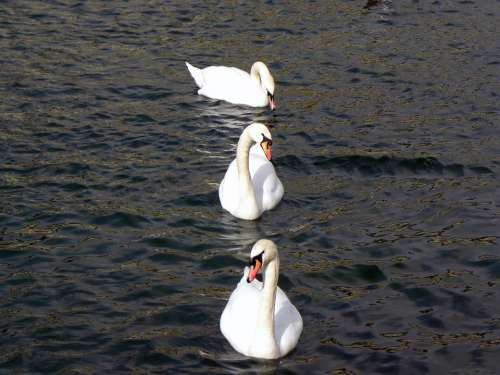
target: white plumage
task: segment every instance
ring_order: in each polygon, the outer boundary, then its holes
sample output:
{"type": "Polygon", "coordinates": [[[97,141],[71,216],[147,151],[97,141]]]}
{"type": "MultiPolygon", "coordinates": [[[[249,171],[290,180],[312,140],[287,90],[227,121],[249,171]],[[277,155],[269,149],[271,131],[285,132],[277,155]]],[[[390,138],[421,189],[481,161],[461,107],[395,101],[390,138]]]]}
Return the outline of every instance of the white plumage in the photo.
{"type": "MultiPolygon", "coordinates": [[[[239,140],[236,159],[231,162],[219,187],[219,196],[222,207],[238,218],[253,220],[261,216],[264,211],[273,209],[282,199],[284,192],[283,185],[277,176],[273,165],[268,159],[261,145],[265,138],[271,141],[271,135],[266,126],[257,122],[247,127],[243,132],[239,140]],[[257,143],[250,148],[253,142],[257,143]]],[[[271,152],[269,144],[269,158],[271,152]]]]}
{"type": "Polygon", "coordinates": [[[238,68],[221,66],[211,66],[201,69],[194,66],[186,62],[189,71],[195,82],[199,88],[198,94],[215,99],[222,100],[235,104],[241,104],[256,107],[262,107],[270,105],[271,109],[275,109],[274,96],[274,80],[265,64],[261,62],[257,62],[253,64],[250,74],[238,68]]]}
{"type": "Polygon", "coordinates": [[[297,344],[302,331],[303,325],[302,319],[298,311],[285,294],[277,285],[279,269],[279,260],[276,245],[270,240],[259,240],[252,249],[251,259],[263,252],[263,260],[262,267],[264,275],[264,283],[253,278],[249,283],[247,279],[252,271],[246,266],[243,276],[232,293],[220,319],[220,329],[233,348],[240,353],[252,357],[272,359],[282,357],[289,353],[297,344]]]}

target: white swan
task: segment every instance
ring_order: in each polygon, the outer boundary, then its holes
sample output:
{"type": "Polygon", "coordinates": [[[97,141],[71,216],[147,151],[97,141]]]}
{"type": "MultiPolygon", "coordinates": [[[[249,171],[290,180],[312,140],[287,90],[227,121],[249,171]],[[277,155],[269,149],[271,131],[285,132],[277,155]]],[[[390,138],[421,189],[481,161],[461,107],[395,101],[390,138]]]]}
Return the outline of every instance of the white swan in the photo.
{"type": "Polygon", "coordinates": [[[250,256],[250,270],[246,266],[244,275],[233,292],[221,316],[220,327],[222,333],[237,352],[252,357],[268,359],[275,359],[287,355],[296,345],[302,332],[303,326],[301,315],[282,290],[277,286],[279,270],[279,259],[276,245],[271,240],[261,239],[254,244],[250,256]],[[263,283],[255,279],[256,274],[263,268],[263,283]]]}
{"type": "Polygon", "coordinates": [[[221,66],[211,66],[201,69],[197,68],[186,62],[189,71],[199,88],[198,94],[206,96],[214,99],[223,100],[235,104],[242,104],[257,107],[264,107],[269,105],[272,111],[276,108],[274,97],[275,84],[267,66],[260,61],[253,63],[250,74],[238,68],[221,66]]]}
{"type": "Polygon", "coordinates": [[[222,207],[233,215],[241,219],[254,220],[261,216],[264,211],[272,209],[279,203],[283,196],[284,192],[283,186],[276,174],[274,167],[270,161],[271,157],[271,147],[272,141],[270,132],[266,126],[260,123],[253,123],[244,129],[238,142],[236,159],[231,162],[219,187],[219,196],[222,207]],[[250,146],[255,143],[254,147],[250,146]]]}

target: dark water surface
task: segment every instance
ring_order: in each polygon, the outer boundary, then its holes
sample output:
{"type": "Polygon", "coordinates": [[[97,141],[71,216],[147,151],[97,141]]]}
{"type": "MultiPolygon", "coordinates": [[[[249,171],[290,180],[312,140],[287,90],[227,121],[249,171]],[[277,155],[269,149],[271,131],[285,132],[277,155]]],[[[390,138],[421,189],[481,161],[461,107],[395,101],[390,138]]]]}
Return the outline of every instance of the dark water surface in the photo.
{"type": "Polygon", "coordinates": [[[497,374],[500,357],[500,206],[500,123],[500,2],[495,0],[439,1],[365,1],[254,2],[68,1],[20,1],[0,3],[0,372],[27,374],[164,373],[411,374],[497,374]],[[235,353],[218,330],[219,317],[229,295],[239,279],[252,244],[261,237],[273,238],[281,252],[280,284],[304,317],[304,331],[296,351],[277,362],[255,362],[235,353]],[[286,190],[282,203],[255,223],[238,220],[221,210],[217,190],[243,127],[257,119],[273,127],[275,165],[286,190]],[[199,66],[222,64],[249,68],[257,58],[268,63],[277,83],[277,111],[239,107],[198,97],[183,61],[199,66]]]}

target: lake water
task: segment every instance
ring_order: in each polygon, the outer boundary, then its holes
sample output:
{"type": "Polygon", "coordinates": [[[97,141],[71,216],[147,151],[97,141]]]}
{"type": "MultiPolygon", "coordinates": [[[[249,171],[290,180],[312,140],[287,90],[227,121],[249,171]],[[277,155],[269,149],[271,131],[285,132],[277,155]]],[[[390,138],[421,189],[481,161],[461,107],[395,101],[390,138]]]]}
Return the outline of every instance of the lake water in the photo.
{"type": "Polygon", "coordinates": [[[114,1],[19,1],[4,1],[0,6],[0,373],[27,374],[166,373],[397,374],[497,374],[500,357],[500,202],[500,124],[500,2],[495,0],[435,1],[282,1],[254,2],[114,1]],[[261,237],[275,240],[282,256],[279,284],[302,314],[305,328],[295,351],[280,361],[255,361],[235,353],[218,329],[220,314],[245,265],[252,244],[261,237]],[[286,191],[282,203],[255,223],[238,220],[220,208],[217,190],[244,126],[258,120],[272,127],[274,164],[286,191]],[[199,66],[226,65],[249,69],[257,58],[267,63],[276,81],[277,111],[240,107],[200,97],[183,61],[199,66]]]}

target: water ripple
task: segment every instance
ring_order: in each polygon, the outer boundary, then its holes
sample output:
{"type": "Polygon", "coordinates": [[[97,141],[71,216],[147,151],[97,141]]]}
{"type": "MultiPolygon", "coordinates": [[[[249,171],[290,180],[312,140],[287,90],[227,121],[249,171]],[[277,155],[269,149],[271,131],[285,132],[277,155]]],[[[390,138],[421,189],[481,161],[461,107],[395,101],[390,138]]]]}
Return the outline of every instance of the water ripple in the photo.
{"type": "Polygon", "coordinates": [[[33,2],[21,0],[2,8],[0,48],[0,285],[0,372],[11,373],[263,373],[406,374],[495,373],[498,366],[498,280],[500,276],[498,197],[499,150],[498,131],[498,50],[492,43],[498,39],[498,5],[494,2],[396,2],[392,1],[338,2],[326,8],[316,2],[215,4],[176,2],[33,2]],[[303,315],[305,329],[295,351],[279,361],[254,361],[235,352],[219,331],[219,317],[232,289],[240,279],[252,244],[261,237],[274,239],[280,248],[280,286],[303,315]],[[254,223],[236,219],[221,208],[216,190],[234,154],[241,130],[255,120],[269,125],[273,135],[273,161],[286,192],[280,205],[254,223]],[[249,70],[254,60],[266,61],[275,79],[278,111],[240,106],[199,96],[183,61],[200,66],[225,64],[249,70]]]}
{"type": "Polygon", "coordinates": [[[460,164],[450,164],[446,165],[442,163],[435,157],[421,157],[409,159],[387,156],[375,157],[360,155],[350,155],[348,156],[324,157],[317,157],[313,159],[313,165],[323,169],[335,168],[349,172],[357,172],[364,176],[399,175],[410,175],[433,176],[438,175],[458,177],[462,177],[468,172],[476,175],[489,174],[493,174],[492,170],[486,167],[467,167],[460,164]]]}

